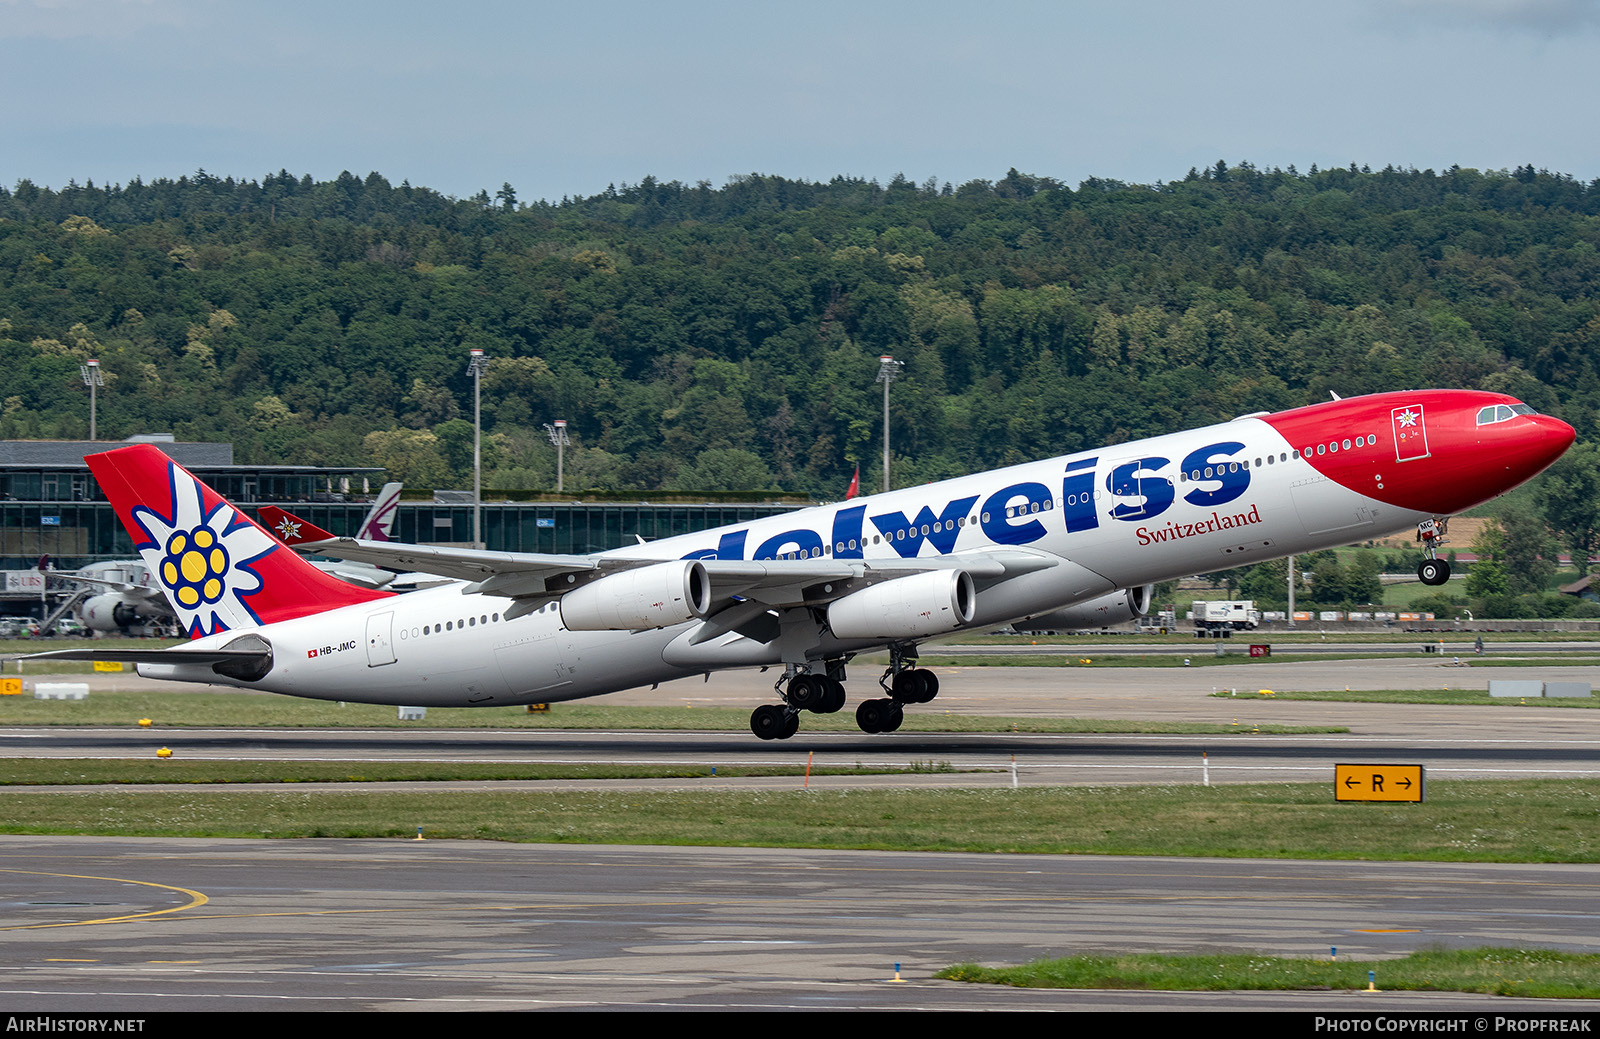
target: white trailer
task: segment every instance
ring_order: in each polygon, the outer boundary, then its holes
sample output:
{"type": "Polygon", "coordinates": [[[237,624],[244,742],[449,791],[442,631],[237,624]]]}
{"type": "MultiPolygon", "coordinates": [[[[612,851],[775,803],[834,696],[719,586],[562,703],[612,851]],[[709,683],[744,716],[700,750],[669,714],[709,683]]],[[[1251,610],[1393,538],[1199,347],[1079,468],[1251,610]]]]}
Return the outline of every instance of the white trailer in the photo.
{"type": "Polygon", "coordinates": [[[1227,638],[1235,631],[1253,630],[1261,624],[1262,616],[1253,600],[1197,601],[1192,604],[1192,614],[1196,627],[1196,637],[1227,638]]]}

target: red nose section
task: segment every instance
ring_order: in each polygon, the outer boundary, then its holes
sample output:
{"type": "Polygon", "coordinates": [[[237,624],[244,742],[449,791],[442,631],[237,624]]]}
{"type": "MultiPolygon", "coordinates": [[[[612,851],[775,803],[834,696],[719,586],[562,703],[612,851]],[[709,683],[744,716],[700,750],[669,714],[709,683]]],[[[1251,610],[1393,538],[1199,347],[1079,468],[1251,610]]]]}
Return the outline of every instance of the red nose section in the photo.
{"type": "Polygon", "coordinates": [[[1529,480],[1558,459],[1576,439],[1574,428],[1557,418],[1529,413],[1522,403],[1499,393],[1441,390],[1372,395],[1298,409],[1263,419],[1279,431],[1321,475],[1370,498],[1412,511],[1448,516],[1485,502],[1529,480]]]}

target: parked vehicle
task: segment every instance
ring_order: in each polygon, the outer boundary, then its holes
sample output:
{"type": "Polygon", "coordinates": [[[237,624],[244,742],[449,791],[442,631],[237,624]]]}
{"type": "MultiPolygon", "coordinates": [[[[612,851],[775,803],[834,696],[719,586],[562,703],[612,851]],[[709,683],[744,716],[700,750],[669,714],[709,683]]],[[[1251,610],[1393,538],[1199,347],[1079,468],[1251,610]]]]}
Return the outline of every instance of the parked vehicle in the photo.
{"type": "Polygon", "coordinates": [[[1192,604],[1192,614],[1196,627],[1196,637],[1231,638],[1232,631],[1254,630],[1261,623],[1262,617],[1254,600],[1197,601],[1192,604]]]}

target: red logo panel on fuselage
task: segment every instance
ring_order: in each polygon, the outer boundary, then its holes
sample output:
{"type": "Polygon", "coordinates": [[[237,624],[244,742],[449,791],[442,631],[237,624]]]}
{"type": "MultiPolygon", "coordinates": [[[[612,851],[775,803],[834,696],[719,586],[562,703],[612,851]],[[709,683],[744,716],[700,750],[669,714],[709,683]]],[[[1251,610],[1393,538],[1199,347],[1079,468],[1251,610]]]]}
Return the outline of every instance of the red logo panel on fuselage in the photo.
{"type": "Polygon", "coordinates": [[[1425,408],[1420,404],[1391,409],[1391,424],[1395,442],[1396,460],[1402,462],[1429,457],[1425,419],[1425,408]]]}

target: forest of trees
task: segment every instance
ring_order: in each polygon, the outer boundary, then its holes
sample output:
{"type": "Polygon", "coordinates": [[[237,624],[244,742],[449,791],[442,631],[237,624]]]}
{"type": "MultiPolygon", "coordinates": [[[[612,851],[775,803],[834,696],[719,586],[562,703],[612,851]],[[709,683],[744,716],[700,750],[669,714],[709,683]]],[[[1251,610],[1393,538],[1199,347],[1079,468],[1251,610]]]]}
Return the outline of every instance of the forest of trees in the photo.
{"type": "MultiPolygon", "coordinates": [[[[642,181],[583,198],[522,203],[511,184],[464,201],[371,174],[319,182],[282,172],[252,182],[210,176],[49,190],[24,181],[0,194],[0,438],[85,438],[89,419],[79,361],[98,356],[109,384],[98,396],[101,438],[168,430],[184,439],[232,441],[241,462],[382,465],[414,486],[464,486],[470,481],[472,397],[466,351],[482,347],[492,360],[482,385],[488,487],[552,488],[555,458],[542,426],[560,417],[571,423],[567,487],[652,490],[778,490],[838,498],[859,462],[865,491],[879,489],[880,353],[906,362],[893,391],[894,483],[902,485],[1365,391],[1434,386],[1504,390],[1573,423],[1586,443],[1600,434],[1600,185],[1541,170],[1271,169],[1221,163],[1156,186],[1091,179],[1076,187],[1012,170],[995,182],[804,182],[751,174],[720,186],[642,181]]],[[[1593,543],[1600,520],[1572,515],[1551,523],[1568,543],[1593,543]]],[[[1567,480],[1592,480],[1600,461],[1588,447],[1567,480]]]]}

